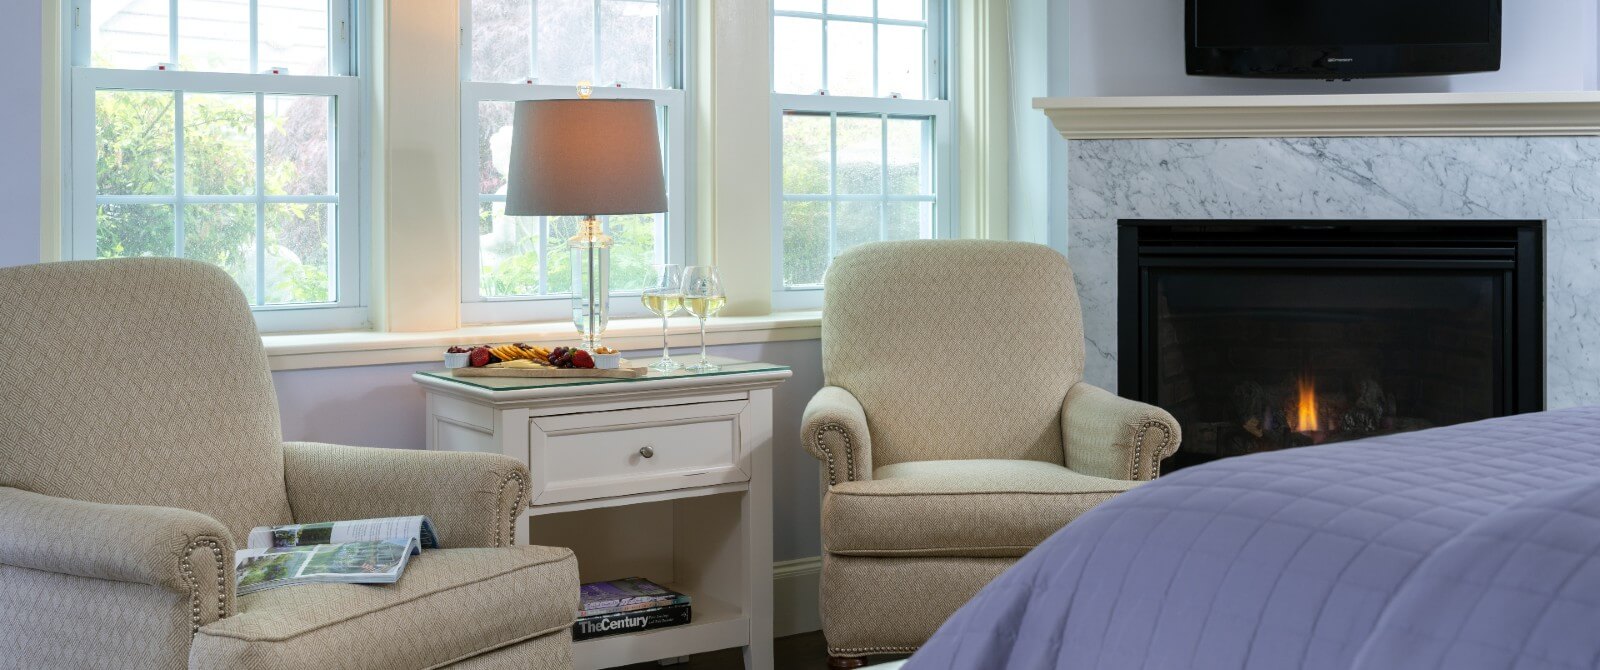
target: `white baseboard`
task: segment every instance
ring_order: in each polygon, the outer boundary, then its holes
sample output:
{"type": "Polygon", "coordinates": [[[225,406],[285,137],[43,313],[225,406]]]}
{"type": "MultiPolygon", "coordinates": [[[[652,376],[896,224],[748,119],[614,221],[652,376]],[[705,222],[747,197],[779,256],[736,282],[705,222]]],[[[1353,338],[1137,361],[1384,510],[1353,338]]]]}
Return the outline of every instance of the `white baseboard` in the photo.
{"type": "Polygon", "coordinates": [[[821,556],[774,562],[774,637],[782,637],[821,630],[819,609],[821,556]]]}

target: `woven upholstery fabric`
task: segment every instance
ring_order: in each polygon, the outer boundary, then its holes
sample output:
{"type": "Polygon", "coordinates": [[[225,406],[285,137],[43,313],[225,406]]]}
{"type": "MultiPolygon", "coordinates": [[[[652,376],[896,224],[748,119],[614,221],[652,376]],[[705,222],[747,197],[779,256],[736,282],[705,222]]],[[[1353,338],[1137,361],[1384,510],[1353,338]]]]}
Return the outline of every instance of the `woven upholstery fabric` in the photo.
{"type": "Polygon", "coordinates": [[[244,296],[231,278],[215,266],[187,260],[142,258],[41,264],[0,270],[0,485],[52,496],[105,503],[180,508],[200,511],[220,521],[239,542],[254,525],[289,522],[290,514],[282,478],[281,439],[276,399],[262,346],[244,296]]]}
{"type": "Polygon", "coordinates": [[[896,558],[840,556],[824,553],[821,592],[821,618],[830,656],[861,656],[877,654],[911,653],[930,637],[946,618],[990,581],[1017,561],[1012,558],[896,558]]]}
{"type": "Polygon", "coordinates": [[[827,552],[845,555],[1019,557],[1089,509],[1134,486],[1137,482],[1087,476],[1055,464],[1014,460],[912,461],[878,468],[873,480],[844,483],[831,488],[825,496],[822,515],[823,546],[827,552]]]}
{"type": "Polygon", "coordinates": [[[871,479],[872,455],[866,417],[859,401],[845,389],[834,386],[825,386],[814,395],[803,412],[802,421],[802,446],[823,464],[830,486],[842,482],[871,479]]]}
{"type": "MultiPolygon", "coordinates": [[[[1600,478],[1600,407],[1527,414],[1385,437],[1224,459],[1145,483],[1082,516],[1029,554],[961,608],[906,668],[1144,668],[1345,670],[1376,635],[1401,634],[1422,645],[1436,632],[1461,637],[1443,640],[1444,646],[1502,645],[1527,633],[1549,644],[1559,634],[1582,635],[1591,646],[1600,620],[1594,617],[1591,575],[1577,561],[1592,563],[1598,508],[1580,492],[1546,496],[1565,486],[1581,487],[1600,478]],[[1474,620],[1486,614],[1483,606],[1499,610],[1502,629],[1479,638],[1474,620]],[[1442,579],[1462,582],[1421,603],[1410,599],[1435,589],[1442,579]],[[1576,579],[1563,587],[1556,577],[1576,579]]],[[[1565,667],[1550,656],[1520,655],[1495,667],[1565,667]]],[[[1384,655],[1368,668],[1427,668],[1384,655]]],[[[1591,653],[1580,667],[1594,667],[1591,653]]]]}
{"type": "Polygon", "coordinates": [[[567,670],[572,667],[571,650],[571,635],[569,627],[564,627],[533,639],[472,657],[450,665],[451,670],[567,670]]]}
{"type": "Polygon", "coordinates": [[[239,614],[203,627],[195,637],[189,661],[190,668],[227,668],[235,670],[301,669],[343,658],[357,659],[363,668],[426,668],[450,663],[569,627],[576,615],[578,592],[577,562],[569,549],[524,546],[508,548],[439,549],[412,558],[401,580],[391,585],[320,584],[266,590],[239,598],[239,614]]]}
{"type": "Polygon", "coordinates": [[[515,520],[525,506],[529,479],[526,467],[512,458],[491,454],[384,449],[308,443],[286,443],[284,455],[284,469],[290,504],[297,523],[394,516],[427,515],[435,522],[441,547],[499,547],[511,544],[515,520]],[[354,489],[363,495],[349,495],[354,489]]]}
{"type": "Polygon", "coordinates": [[[1062,412],[1062,430],[1065,440],[1066,465],[1074,471],[1094,476],[1141,481],[1154,480],[1159,474],[1159,462],[1176,452],[1181,441],[1180,425],[1168,412],[1158,407],[1123,398],[1082,381],[1069,389],[1062,412]]]}
{"type": "Polygon", "coordinates": [[[1077,291],[1066,259],[1048,247],[1023,243],[968,240],[883,242],[858,246],[835,258],[826,274],[822,330],[822,357],[826,384],[846,389],[861,403],[871,435],[871,468],[907,461],[988,458],[1026,459],[1060,464],[1064,462],[1060,417],[1067,390],[1082,379],[1084,344],[1077,291]]]}
{"type": "Polygon", "coordinates": [[[71,669],[76,670],[124,669],[128,670],[177,669],[185,667],[191,634],[190,598],[163,587],[91,578],[0,564],[0,668],[11,670],[71,669]]]}
{"type": "MultiPolygon", "coordinates": [[[[73,500],[0,487],[0,560],[0,564],[90,578],[150,585],[183,597],[186,622],[196,627],[225,616],[232,610],[232,571],[233,545],[221,523],[197,512],[173,508],[115,505],[73,500]],[[197,607],[193,622],[188,615],[190,601],[197,607]]],[[[16,611],[0,610],[0,624],[21,615],[16,611]]]]}

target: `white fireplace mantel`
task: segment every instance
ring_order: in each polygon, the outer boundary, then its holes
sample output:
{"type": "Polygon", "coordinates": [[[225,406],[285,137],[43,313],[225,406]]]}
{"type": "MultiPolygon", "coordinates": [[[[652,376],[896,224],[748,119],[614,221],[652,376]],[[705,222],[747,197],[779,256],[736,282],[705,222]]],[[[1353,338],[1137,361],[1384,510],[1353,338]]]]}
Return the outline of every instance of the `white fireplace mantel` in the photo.
{"type": "Polygon", "coordinates": [[[1557,93],[1449,93],[1330,95],[1086,97],[1035,98],[1033,107],[1043,110],[1066,139],[1108,139],[1403,136],[1559,136],[1600,135],[1600,92],[1561,92],[1557,93]]]}

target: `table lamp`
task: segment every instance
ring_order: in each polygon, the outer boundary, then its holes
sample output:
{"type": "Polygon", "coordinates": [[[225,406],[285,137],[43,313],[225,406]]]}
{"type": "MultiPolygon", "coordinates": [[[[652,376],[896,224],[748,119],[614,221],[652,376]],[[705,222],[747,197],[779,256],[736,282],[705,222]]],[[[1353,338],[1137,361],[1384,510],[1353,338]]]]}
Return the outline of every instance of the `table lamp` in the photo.
{"type": "Polygon", "coordinates": [[[573,321],[582,335],[582,348],[593,350],[600,346],[609,311],[609,251],[613,240],[604,233],[597,216],[664,213],[667,205],[655,104],[649,100],[619,99],[585,99],[519,101],[515,106],[505,214],[512,216],[582,216],[576,235],[569,239],[573,321]]]}

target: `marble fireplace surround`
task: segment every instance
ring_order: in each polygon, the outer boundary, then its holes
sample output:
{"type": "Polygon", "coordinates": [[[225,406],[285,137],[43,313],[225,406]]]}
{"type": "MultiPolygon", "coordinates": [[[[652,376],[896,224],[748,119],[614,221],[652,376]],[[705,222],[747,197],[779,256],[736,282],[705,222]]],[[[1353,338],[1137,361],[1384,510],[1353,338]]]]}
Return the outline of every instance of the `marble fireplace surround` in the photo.
{"type": "MultiPolygon", "coordinates": [[[[1091,383],[1116,388],[1117,222],[1122,219],[1535,219],[1546,221],[1546,403],[1549,408],[1600,403],[1600,128],[1576,128],[1568,111],[1529,113],[1525,126],[1507,122],[1506,109],[1463,110],[1451,94],[1438,94],[1439,115],[1409,114],[1411,128],[1380,112],[1375,124],[1371,105],[1344,116],[1338,106],[1358,104],[1351,99],[1418,98],[1423,96],[1306,96],[1344,99],[1320,111],[1322,127],[1299,120],[1261,123],[1261,132],[1241,132],[1238,119],[1213,114],[1215,97],[1191,107],[1196,113],[1185,116],[1183,99],[1165,98],[1163,114],[1147,114],[1151,127],[1141,130],[1125,116],[1108,128],[1071,116],[1074,100],[1037,100],[1068,138],[1068,253],[1079,284],[1089,356],[1085,375],[1091,383]],[[1463,122],[1453,131],[1438,119],[1488,118],[1484,123],[1463,122]],[[1557,116],[1563,125],[1543,122],[1557,116]]],[[[1589,96],[1587,119],[1600,127],[1600,96],[1589,96]]],[[[1090,104],[1094,115],[1114,118],[1103,110],[1114,105],[1101,98],[1090,104]]],[[[1304,111],[1306,103],[1298,102],[1286,109],[1304,111]]]]}

